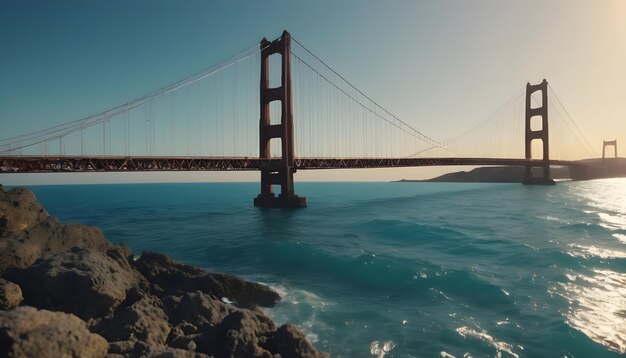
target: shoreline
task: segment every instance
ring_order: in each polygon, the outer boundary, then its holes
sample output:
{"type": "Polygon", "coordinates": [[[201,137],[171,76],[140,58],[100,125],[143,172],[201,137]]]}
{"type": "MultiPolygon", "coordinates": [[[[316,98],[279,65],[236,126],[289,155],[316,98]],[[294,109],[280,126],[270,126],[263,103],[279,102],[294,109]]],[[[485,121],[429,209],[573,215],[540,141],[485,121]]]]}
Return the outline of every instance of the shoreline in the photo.
{"type": "Polygon", "coordinates": [[[157,252],[144,252],[136,258],[127,245],[108,242],[99,229],[75,224],[64,224],[48,214],[30,190],[17,188],[6,191],[0,184],[0,337],[9,354],[18,356],[131,357],[273,357],[278,354],[283,357],[329,357],[315,350],[300,329],[287,323],[279,327],[262,311],[261,307],[272,307],[281,299],[279,293],[271,287],[226,274],[209,272],[194,266],[183,264],[157,252]]]}

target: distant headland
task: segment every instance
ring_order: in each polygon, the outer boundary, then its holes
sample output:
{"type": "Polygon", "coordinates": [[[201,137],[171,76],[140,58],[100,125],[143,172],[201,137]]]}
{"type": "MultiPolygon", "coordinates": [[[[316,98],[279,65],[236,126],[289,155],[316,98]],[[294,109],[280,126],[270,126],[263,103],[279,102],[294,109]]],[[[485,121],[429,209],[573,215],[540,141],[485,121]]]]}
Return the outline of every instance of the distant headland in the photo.
{"type": "MultiPolygon", "coordinates": [[[[421,180],[402,179],[396,182],[468,182],[491,183],[521,183],[524,177],[524,167],[508,166],[501,167],[482,167],[476,168],[470,171],[461,171],[445,174],[431,179],[421,180]]],[[[567,167],[553,167],[551,170],[551,175],[553,179],[570,179],[577,180],[622,177],[626,177],[626,158],[612,158],[610,159],[595,159],[581,160],[580,163],[585,165],[587,169],[584,177],[579,173],[575,173],[567,167]]]]}

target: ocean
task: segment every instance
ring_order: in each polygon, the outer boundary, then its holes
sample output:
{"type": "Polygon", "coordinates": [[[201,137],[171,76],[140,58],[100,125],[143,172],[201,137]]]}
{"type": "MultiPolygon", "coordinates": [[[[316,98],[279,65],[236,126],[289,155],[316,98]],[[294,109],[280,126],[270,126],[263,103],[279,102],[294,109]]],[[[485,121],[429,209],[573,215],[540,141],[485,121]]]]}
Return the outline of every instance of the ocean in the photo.
{"type": "Polygon", "coordinates": [[[338,357],[612,357],[626,353],[626,178],[579,182],[560,182],[553,187],[512,184],[438,183],[296,183],[297,193],[308,197],[309,208],[296,210],[260,209],[251,205],[259,190],[259,183],[214,183],[35,186],[31,187],[48,212],[64,221],[99,226],[110,241],[127,243],[137,255],[145,250],[160,251],[180,261],[266,283],[280,292],[284,299],[274,308],[265,310],[278,323],[290,322],[301,327],[317,348],[338,357]]]}

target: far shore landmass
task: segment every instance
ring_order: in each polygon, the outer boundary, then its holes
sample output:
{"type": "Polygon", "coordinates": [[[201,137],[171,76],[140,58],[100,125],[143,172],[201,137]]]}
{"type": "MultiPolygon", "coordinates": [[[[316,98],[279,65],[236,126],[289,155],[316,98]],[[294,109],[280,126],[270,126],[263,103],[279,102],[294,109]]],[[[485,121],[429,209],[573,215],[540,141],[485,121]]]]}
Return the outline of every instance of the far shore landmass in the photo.
{"type": "Polygon", "coordinates": [[[226,274],[211,272],[175,261],[160,253],[146,252],[136,257],[126,245],[109,243],[98,228],[60,222],[45,211],[30,190],[17,188],[7,191],[0,185],[0,357],[106,357],[205,358],[246,357],[281,358],[298,357],[314,358],[329,357],[314,348],[299,328],[289,324],[278,326],[259,307],[272,307],[282,298],[270,287],[226,274]]]}
{"type": "MultiPolygon", "coordinates": [[[[445,174],[434,178],[422,180],[401,179],[395,182],[456,182],[499,183],[521,183],[523,179],[525,168],[512,166],[494,167],[479,167],[469,171],[461,171],[445,174]]],[[[587,179],[626,177],[626,158],[610,158],[605,160],[599,159],[591,159],[580,162],[588,166],[587,179]]],[[[562,180],[567,179],[579,180],[584,178],[577,178],[573,176],[568,167],[552,167],[550,171],[552,179],[562,180]]]]}

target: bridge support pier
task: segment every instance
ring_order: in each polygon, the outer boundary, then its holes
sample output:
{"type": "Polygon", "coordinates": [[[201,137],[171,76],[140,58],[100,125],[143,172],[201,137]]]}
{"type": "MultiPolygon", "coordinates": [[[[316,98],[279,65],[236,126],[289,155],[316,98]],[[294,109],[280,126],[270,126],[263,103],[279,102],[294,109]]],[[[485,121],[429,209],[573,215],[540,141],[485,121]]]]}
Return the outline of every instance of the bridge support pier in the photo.
{"type": "Polygon", "coordinates": [[[259,129],[260,141],[260,159],[271,159],[270,139],[279,138],[281,142],[282,156],[279,165],[261,169],[261,192],[254,200],[254,205],[258,207],[289,208],[302,208],[307,206],[306,198],[295,195],[293,175],[296,171],[294,160],[294,146],[291,75],[290,66],[290,51],[291,37],[285,30],[280,38],[271,42],[264,38],[260,43],[261,53],[260,100],[260,125],[259,129]],[[281,87],[270,88],[269,79],[269,57],[273,54],[281,54],[281,87]],[[279,124],[271,124],[270,115],[270,104],[274,101],[281,101],[281,120],[279,124]],[[279,185],[282,189],[277,197],[273,191],[272,185],[279,185]]]}
{"type": "Polygon", "coordinates": [[[525,122],[525,158],[529,160],[532,159],[532,141],[536,139],[542,141],[543,151],[543,163],[539,166],[526,166],[524,178],[522,182],[525,185],[553,185],[555,184],[550,175],[549,152],[548,110],[547,81],[544,79],[539,85],[532,85],[527,82],[526,93],[525,122]],[[532,94],[538,91],[542,91],[542,97],[541,106],[537,107],[532,107],[532,94]],[[533,130],[531,126],[532,119],[540,116],[541,122],[541,129],[537,130],[533,130]],[[538,171],[532,168],[540,168],[541,175],[537,176],[533,175],[538,171]]]}

